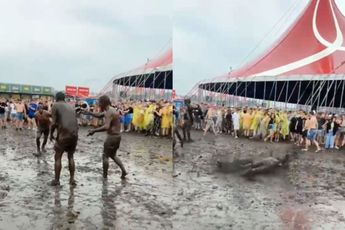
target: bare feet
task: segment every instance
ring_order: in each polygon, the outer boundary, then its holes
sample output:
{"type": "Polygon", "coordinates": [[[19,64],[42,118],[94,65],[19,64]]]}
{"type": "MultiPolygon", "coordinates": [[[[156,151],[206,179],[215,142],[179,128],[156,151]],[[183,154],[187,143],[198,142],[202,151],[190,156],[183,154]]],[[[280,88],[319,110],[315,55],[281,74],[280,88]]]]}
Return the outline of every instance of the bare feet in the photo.
{"type": "Polygon", "coordinates": [[[51,187],[52,186],[59,186],[60,184],[60,182],[55,180],[56,179],[53,180],[49,183],[51,187]]]}
{"type": "Polygon", "coordinates": [[[121,175],[121,179],[126,179],[126,175],[129,174],[125,171],[123,171],[121,175]]]}
{"type": "Polygon", "coordinates": [[[71,180],[69,181],[71,182],[69,182],[71,186],[76,186],[77,185],[75,180],[73,179],[71,180]]]}

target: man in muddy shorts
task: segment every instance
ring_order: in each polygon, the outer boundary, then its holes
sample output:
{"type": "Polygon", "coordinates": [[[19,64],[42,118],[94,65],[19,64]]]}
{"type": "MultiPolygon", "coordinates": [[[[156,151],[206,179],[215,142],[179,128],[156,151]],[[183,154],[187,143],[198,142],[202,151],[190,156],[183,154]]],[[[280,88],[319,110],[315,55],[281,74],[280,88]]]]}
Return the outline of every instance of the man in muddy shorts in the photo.
{"type": "Polygon", "coordinates": [[[59,91],[56,95],[56,103],[52,106],[52,110],[51,114],[52,118],[52,122],[50,134],[50,138],[51,142],[54,138],[54,132],[57,128],[57,134],[56,141],[54,146],[55,152],[55,163],[54,167],[55,171],[55,179],[51,183],[52,186],[56,186],[60,184],[61,163],[61,159],[64,152],[67,152],[68,156],[69,167],[70,175],[70,185],[76,185],[74,178],[75,167],[74,158],[73,156],[76,149],[78,138],[78,125],[75,111],[73,107],[69,104],[65,102],[65,94],[59,91]]]}
{"type": "Polygon", "coordinates": [[[105,119],[105,123],[102,127],[90,130],[89,131],[88,135],[92,135],[97,132],[101,132],[106,131],[107,133],[107,137],[104,143],[103,160],[103,177],[107,179],[109,164],[109,158],[111,158],[120,168],[122,172],[121,179],[125,179],[127,173],[120,159],[115,155],[120,145],[121,140],[120,129],[121,131],[120,115],[115,108],[111,107],[111,102],[108,96],[104,95],[99,98],[99,104],[101,111],[101,113],[84,112],[84,114],[88,114],[99,118],[104,117],[105,119]]]}
{"type": "Polygon", "coordinates": [[[42,134],[44,134],[44,140],[42,146],[42,152],[46,153],[45,146],[46,144],[48,139],[50,127],[50,116],[51,116],[49,112],[44,110],[43,107],[43,105],[39,105],[38,107],[38,111],[36,112],[34,116],[37,127],[36,141],[37,149],[37,154],[39,155],[41,154],[40,141],[42,134]]]}

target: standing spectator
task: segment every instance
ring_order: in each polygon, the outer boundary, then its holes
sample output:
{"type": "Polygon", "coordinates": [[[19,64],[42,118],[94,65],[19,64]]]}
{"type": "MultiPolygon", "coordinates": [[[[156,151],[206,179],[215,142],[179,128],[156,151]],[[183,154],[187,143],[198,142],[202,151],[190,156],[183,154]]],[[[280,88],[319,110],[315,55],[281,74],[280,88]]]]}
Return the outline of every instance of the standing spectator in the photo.
{"type": "Polygon", "coordinates": [[[32,129],[32,130],[36,129],[35,126],[35,114],[37,110],[38,106],[37,102],[35,101],[33,101],[29,103],[28,108],[28,129],[32,129]]]}
{"type": "Polygon", "coordinates": [[[215,128],[216,112],[213,108],[210,107],[207,112],[206,117],[206,126],[204,132],[204,136],[205,136],[210,128],[212,128],[213,133],[216,135],[217,135],[217,132],[215,128]]]}
{"type": "Polygon", "coordinates": [[[325,114],[321,113],[319,113],[317,117],[318,124],[318,128],[317,139],[318,143],[323,144],[324,144],[325,128],[324,130],[325,126],[325,122],[326,122],[325,118],[325,114]]]}
{"type": "Polygon", "coordinates": [[[16,112],[16,130],[22,130],[23,128],[24,119],[26,112],[25,106],[23,102],[21,101],[23,100],[18,100],[18,102],[19,103],[15,104],[16,112]]]}
{"type": "Polygon", "coordinates": [[[336,116],[333,116],[331,114],[326,122],[326,135],[325,148],[327,149],[334,148],[334,144],[335,136],[339,128],[339,124],[336,121],[336,116]]]}
{"type": "Polygon", "coordinates": [[[183,141],[186,142],[192,142],[191,136],[190,134],[191,128],[193,124],[192,109],[191,105],[187,106],[183,109],[183,114],[181,118],[182,120],[183,118],[183,123],[182,127],[183,131],[183,141]]]}
{"type": "Polygon", "coordinates": [[[216,118],[216,127],[217,133],[220,133],[218,134],[222,133],[223,127],[222,128],[223,124],[223,108],[219,108],[217,111],[216,118]]]}
{"type": "Polygon", "coordinates": [[[0,97],[0,125],[2,129],[5,129],[6,127],[6,110],[7,106],[6,102],[2,99],[0,97]]]}
{"type": "Polygon", "coordinates": [[[304,128],[307,133],[305,147],[305,148],[301,150],[306,151],[307,151],[309,146],[314,143],[317,148],[316,152],[318,152],[321,150],[317,141],[316,140],[318,126],[318,122],[314,112],[311,112],[306,118],[304,128]]]}
{"type": "Polygon", "coordinates": [[[16,113],[16,107],[15,105],[11,100],[10,105],[10,116],[11,122],[14,126],[15,125],[16,119],[16,115],[17,111],[16,113]]]}
{"type": "Polygon", "coordinates": [[[234,132],[235,139],[236,138],[238,138],[238,134],[240,127],[240,117],[237,110],[234,110],[234,113],[232,115],[232,121],[234,132]]]}
{"type": "Polygon", "coordinates": [[[225,130],[227,134],[231,134],[232,126],[232,117],[231,110],[232,109],[228,108],[225,115],[225,130]]]}
{"type": "Polygon", "coordinates": [[[201,122],[203,118],[203,114],[199,104],[196,106],[197,107],[193,109],[193,113],[194,117],[195,125],[196,130],[200,130],[202,129],[202,125],[201,122]]]}

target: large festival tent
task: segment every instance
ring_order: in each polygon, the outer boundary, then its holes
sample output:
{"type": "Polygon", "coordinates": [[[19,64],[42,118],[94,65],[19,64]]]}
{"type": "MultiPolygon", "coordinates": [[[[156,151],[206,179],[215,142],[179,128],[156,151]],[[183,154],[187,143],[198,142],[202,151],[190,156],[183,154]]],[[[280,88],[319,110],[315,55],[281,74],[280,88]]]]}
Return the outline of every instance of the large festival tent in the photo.
{"type": "Polygon", "coordinates": [[[345,90],[345,18],[337,6],[335,0],[311,0],[298,18],[286,32],[281,37],[278,41],[259,57],[240,68],[221,76],[206,82],[202,82],[197,85],[198,94],[210,93],[217,94],[230,95],[234,98],[239,97],[256,99],[266,101],[282,102],[286,104],[304,105],[312,107],[345,108],[344,88],[345,90]]]}
{"type": "Polygon", "coordinates": [[[130,96],[130,91],[140,92],[139,93],[146,98],[152,96],[152,91],[154,95],[156,90],[161,91],[157,94],[164,97],[165,92],[168,92],[172,90],[173,80],[172,61],[173,53],[171,48],[170,48],[155,58],[147,61],[147,63],[127,72],[119,74],[113,77],[108,83],[101,91],[100,94],[109,94],[115,97],[125,97],[130,96]]]}

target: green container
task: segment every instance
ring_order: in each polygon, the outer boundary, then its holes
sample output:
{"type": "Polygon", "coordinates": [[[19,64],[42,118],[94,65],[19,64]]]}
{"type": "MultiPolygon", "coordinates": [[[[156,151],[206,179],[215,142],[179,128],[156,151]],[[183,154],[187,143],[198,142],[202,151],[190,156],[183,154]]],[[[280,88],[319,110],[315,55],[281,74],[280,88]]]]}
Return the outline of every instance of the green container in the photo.
{"type": "Polygon", "coordinates": [[[10,84],[10,92],[15,93],[20,93],[21,91],[21,86],[17,84],[10,84]]]}
{"type": "Polygon", "coordinates": [[[0,92],[8,92],[9,90],[9,85],[8,84],[0,83],[0,92]]]}
{"type": "Polygon", "coordinates": [[[38,86],[32,86],[32,94],[42,94],[42,87],[38,86]]]}
{"type": "Polygon", "coordinates": [[[31,94],[32,93],[32,89],[31,86],[27,85],[22,85],[21,87],[21,91],[22,93],[31,94]]]}
{"type": "Polygon", "coordinates": [[[43,94],[48,95],[52,95],[52,88],[50,87],[43,87],[43,94]]]}

